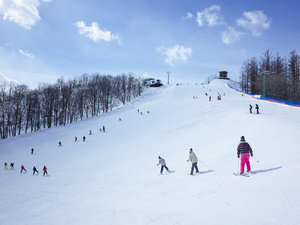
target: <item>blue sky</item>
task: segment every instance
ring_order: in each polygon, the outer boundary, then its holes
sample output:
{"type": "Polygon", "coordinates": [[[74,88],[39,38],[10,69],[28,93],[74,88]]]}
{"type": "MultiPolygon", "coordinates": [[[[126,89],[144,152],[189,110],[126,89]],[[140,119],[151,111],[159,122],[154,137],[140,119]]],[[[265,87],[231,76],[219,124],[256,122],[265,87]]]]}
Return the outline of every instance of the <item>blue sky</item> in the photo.
{"type": "Polygon", "coordinates": [[[132,72],[140,76],[147,75],[162,79],[166,83],[167,71],[171,71],[171,82],[202,82],[209,76],[218,74],[218,70],[227,70],[231,79],[238,79],[240,68],[244,60],[254,56],[258,56],[268,49],[274,54],[278,53],[283,56],[287,56],[293,50],[300,53],[300,27],[299,2],[295,0],[286,1],[238,0],[219,1],[201,0],[147,0],[106,0],[102,1],[90,0],[81,1],[73,0],[0,0],[0,79],[7,79],[14,80],[36,88],[39,82],[47,82],[52,83],[62,76],[67,79],[87,73],[117,74],[132,72]]]}

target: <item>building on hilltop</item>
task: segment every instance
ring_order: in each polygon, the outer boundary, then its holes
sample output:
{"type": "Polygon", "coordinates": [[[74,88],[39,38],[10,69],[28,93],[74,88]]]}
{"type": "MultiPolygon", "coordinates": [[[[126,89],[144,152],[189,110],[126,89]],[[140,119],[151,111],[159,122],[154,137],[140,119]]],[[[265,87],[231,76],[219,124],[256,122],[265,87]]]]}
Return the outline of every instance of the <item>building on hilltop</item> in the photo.
{"type": "Polygon", "coordinates": [[[147,87],[159,87],[163,85],[161,81],[162,80],[157,79],[156,81],[154,78],[145,78],[143,81],[143,85],[147,87]]]}
{"type": "Polygon", "coordinates": [[[227,76],[228,72],[226,71],[219,71],[219,78],[217,79],[224,79],[229,80],[229,78],[227,76]]]}

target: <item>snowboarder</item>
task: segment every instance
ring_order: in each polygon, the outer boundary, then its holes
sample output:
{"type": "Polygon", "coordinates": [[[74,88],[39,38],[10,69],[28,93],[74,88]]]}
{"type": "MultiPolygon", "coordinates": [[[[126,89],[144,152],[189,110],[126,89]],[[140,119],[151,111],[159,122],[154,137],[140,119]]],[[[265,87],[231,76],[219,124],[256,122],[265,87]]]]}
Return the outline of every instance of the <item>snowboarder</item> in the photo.
{"type": "Polygon", "coordinates": [[[168,172],[170,172],[166,165],[166,163],[164,159],[159,156],[158,158],[159,160],[159,164],[158,162],[157,166],[161,165],[160,175],[161,173],[162,175],[164,167],[168,172]]]}
{"type": "Polygon", "coordinates": [[[104,124],[102,130],[103,128],[103,132],[105,132],[105,127],[104,124]]]}
{"type": "Polygon", "coordinates": [[[27,171],[22,163],[20,174],[24,171],[27,172],[27,171]]]}
{"type": "Polygon", "coordinates": [[[4,170],[7,170],[8,169],[8,165],[5,161],[4,166],[4,170]]]}
{"type": "Polygon", "coordinates": [[[35,166],[33,168],[33,176],[35,173],[39,174],[39,173],[35,166]]]}
{"type": "Polygon", "coordinates": [[[250,108],[250,113],[252,113],[252,105],[250,103],[249,108],[250,106],[249,110],[250,108]]]}
{"type": "Polygon", "coordinates": [[[89,135],[92,135],[92,130],[90,130],[89,133],[89,135]]]}
{"type": "Polygon", "coordinates": [[[256,103],[255,109],[257,110],[257,114],[259,114],[259,107],[256,103]]]}
{"type": "Polygon", "coordinates": [[[75,142],[77,142],[77,137],[75,135],[75,142]]]}
{"type": "Polygon", "coordinates": [[[237,148],[237,156],[239,159],[241,155],[240,172],[240,174],[243,175],[244,173],[244,167],[246,163],[247,168],[247,172],[251,172],[251,168],[249,160],[251,154],[251,157],[253,157],[253,153],[251,148],[249,144],[245,141],[245,137],[243,136],[241,136],[240,141],[240,143],[237,148]]]}
{"type": "Polygon", "coordinates": [[[32,156],[34,152],[34,148],[32,148],[31,150],[31,154],[32,156]]]}
{"type": "Polygon", "coordinates": [[[45,165],[43,168],[43,176],[47,175],[48,177],[47,168],[45,165]]]}
{"type": "Polygon", "coordinates": [[[83,136],[83,142],[85,142],[86,138],[87,137],[83,136]]]}
{"type": "Polygon", "coordinates": [[[11,162],[10,166],[10,170],[14,170],[14,163],[11,162]]]}
{"type": "Polygon", "coordinates": [[[58,147],[62,147],[62,144],[60,140],[58,143],[58,147]]]}
{"type": "Polygon", "coordinates": [[[190,148],[189,159],[186,161],[190,161],[192,164],[191,172],[190,175],[194,175],[193,174],[194,169],[196,169],[196,173],[200,173],[199,172],[197,165],[198,159],[194,152],[193,152],[192,148],[190,148]]]}

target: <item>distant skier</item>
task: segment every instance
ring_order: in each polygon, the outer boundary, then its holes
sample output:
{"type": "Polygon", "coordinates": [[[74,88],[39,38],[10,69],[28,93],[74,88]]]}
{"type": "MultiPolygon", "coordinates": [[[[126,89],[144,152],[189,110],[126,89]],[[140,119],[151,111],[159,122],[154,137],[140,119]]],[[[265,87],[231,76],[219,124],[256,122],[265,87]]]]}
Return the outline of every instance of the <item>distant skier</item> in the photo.
{"type": "Polygon", "coordinates": [[[22,163],[20,174],[24,171],[27,172],[27,171],[22,163]]]}
{"type": "Polygon", "coordinates": [[[33,176],[35,173],[39,174],[39,173],[35,166],[33,168],[33,176]]]}
{"type": "Polygon", "coordinates": [[[119,117],[119,121],[122,121],[121,117],[120,119],[119,117]]]}
{"type": "Polygon", "coordinates": [[[190,175],[194,175],[193,174],[194,169],[196,169],[196,173],[200,173],[199,172],[197,165],[198,159],[194,152],[193,152],[192,148],[190,148],[189,159],[186,161],[190,161],[192,164],[191,172],[190,175]]]}
{"type": "Polygon", "coordinates": [[[211,96],[209,96],[209,101],[211,101],[211,96]]]}
{"type": "Polygon", "coordinates": [[[48,177],[47,168],[45,165],[43,168],[43,176],[47,175],[48,177]]]}
{"type": "Polygon", "coordinates": [[[10,170],[14,170],[14,163],[11,162],[10,166],[10,170]]]}
{"type": "Polygon", "coordinates": [[[246,163],[247,168],[247,172],[251,172],[251,168],[249,160],[251,154],[251,158],[253,155],[253,153],[251,148],[249,144],[245,141],[245,137],[243,136],[241,136],[240,141],[240,143],[237,148],[237,156],[239,159],[241,155],[240,172],[241,175],[244,174],[244,167],[246,163]]]}
{"type": "Polygon", "coordinates": [[[34,152],[34,148],[32,148],[31,150],[31,154],[32,156],[34,152]]]}
{"type": "Polygon", "coordinates": [[[102,132],[102,130],[103,129],[99,128],[100,132],[102,132]]]}
{"type": "Polygon", "coordinates": [[[137,109],[138,114],[139,113],[139,109],[137,109]]]}
{"type": "Polygon", "coordinates": [[[58,147],[62,147],[62,144],[60,140],[58,143],[58,147]]]}
{"type": "Polygon", "coordinates": [[[8,165],[5,161],[4,166],[4,170],[8,170],[8,165]]]}
{"type": "Polygon", "coordinates": [[[89,135],[92,135],[92,130],[90,130],[89,133],[89,135]]]}
{"type": "Polygon", "coordinates": [[[103,132],[105,132],[105,127],[104,124],[102,130],[103,128],[103,132]]]}
{"type": "Polygon", "coordinates": [[[250,113],[252,113],[252,108],[253,108],[251,104],[249,105],[250,113]]]}
{"type": "Polygon", "coordinates": [[[140,111],[140,115],[143,115],[142,111],[141,113],[140,111]]]}
{"type": "Polygon", "coordinates": [[[83,136],[83,142],[85,142],[86,138],[87,137],[83,136]]]}
{"type": "Polygon", "coordinates": [[[164,159],[159,156],[158,158],[159,160],[159,164],[158,162],[157,166],[161,165],[160,175],[161,173],[162,175],[164,167],[168,172],[170,172],[167,166],[166,167],[166,163],[164,159]]]}
{"type": "Polygon", "coordinates": [[[75,142],[77,142],[77,137],[75,135],[75,142]]]}
{"type": "Polygon", "coordinates": [[[259,108],[258,104],[256,104],[255,109],[257,110],[257,114],[259,114],[259,108]]]}

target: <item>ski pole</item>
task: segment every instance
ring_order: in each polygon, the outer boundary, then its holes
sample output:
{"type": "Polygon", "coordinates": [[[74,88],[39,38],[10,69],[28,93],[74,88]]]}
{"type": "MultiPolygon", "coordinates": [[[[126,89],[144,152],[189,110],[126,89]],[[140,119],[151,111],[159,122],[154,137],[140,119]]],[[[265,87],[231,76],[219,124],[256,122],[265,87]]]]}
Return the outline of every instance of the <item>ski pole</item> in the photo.
{"type": "Polygon", "coordinates": [[[240,168],[239,167],[240,163],[239,165],[239,158],[237,158],[238,168],[237,173],[239,173],[240,168]]]}
{"type": "Polygon", "coordinates": [[[259,163],[259,159],[258,161],[254,156],[252,156],[257,162],[258,163],[259,163]]]}
{"type": "Polygon", "coordinates": [[[204,165],[210,170],[212,169],[207,165],[206,164],[199,160],[198,161],[204,165]]]}

